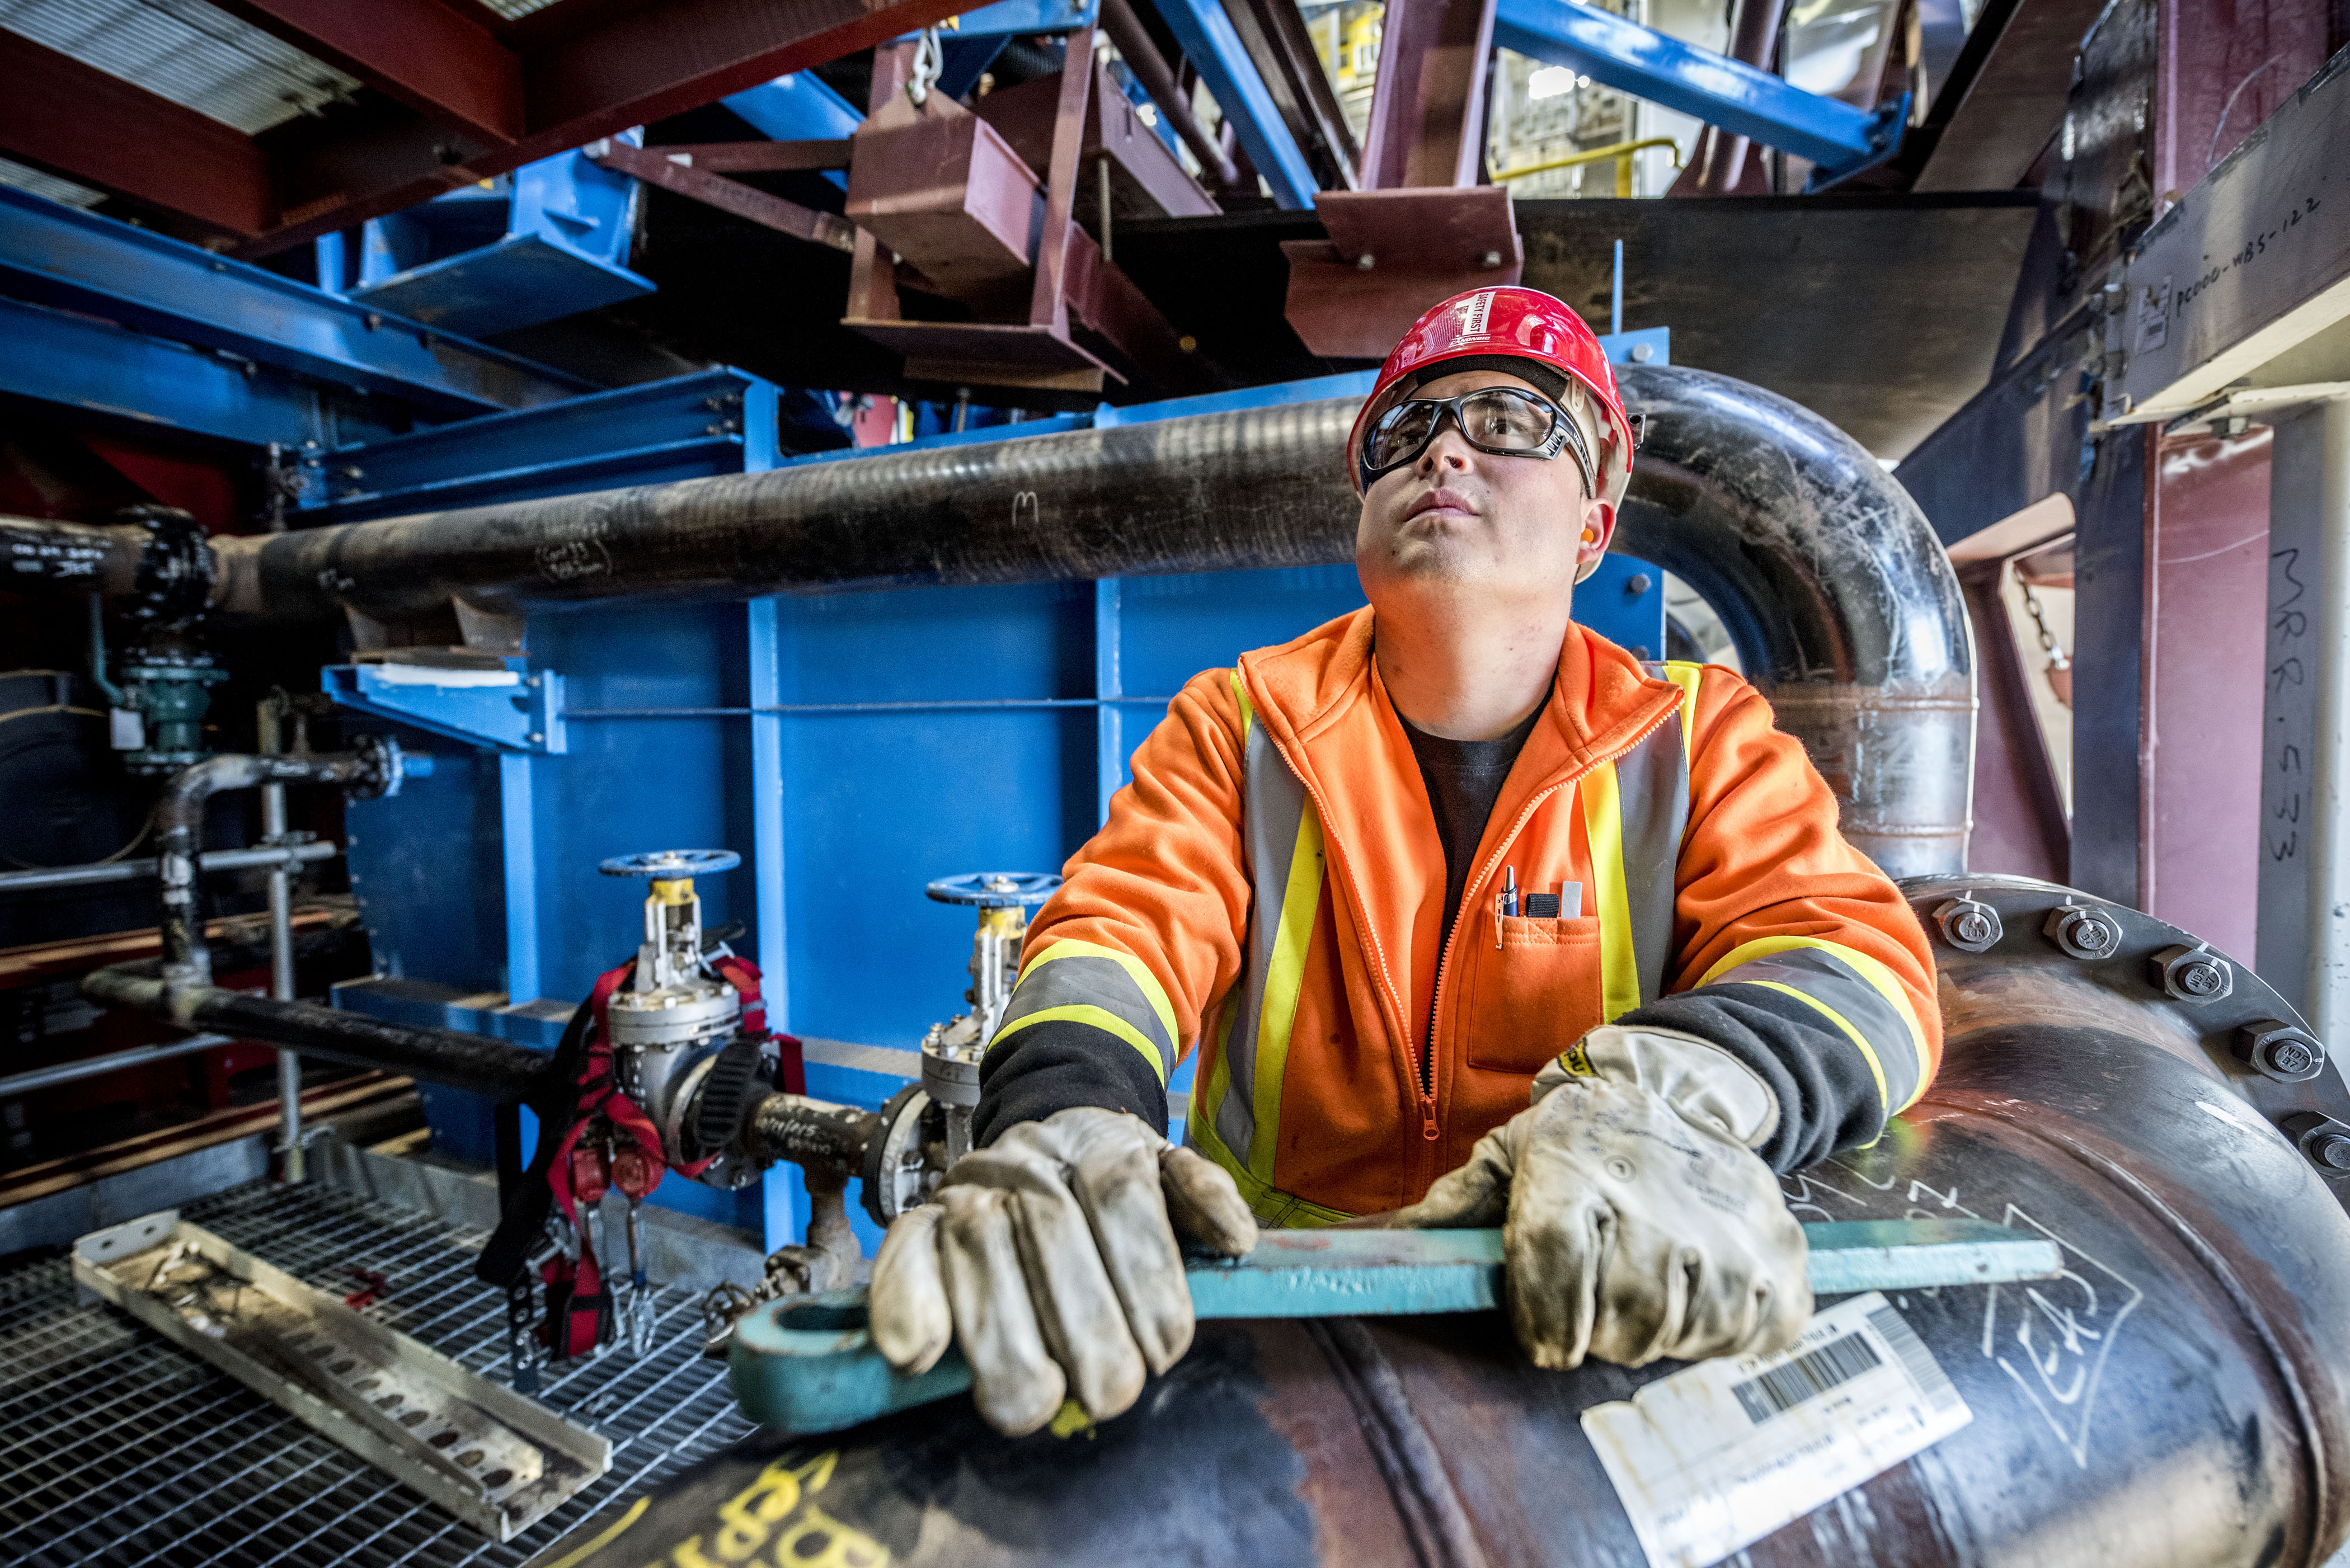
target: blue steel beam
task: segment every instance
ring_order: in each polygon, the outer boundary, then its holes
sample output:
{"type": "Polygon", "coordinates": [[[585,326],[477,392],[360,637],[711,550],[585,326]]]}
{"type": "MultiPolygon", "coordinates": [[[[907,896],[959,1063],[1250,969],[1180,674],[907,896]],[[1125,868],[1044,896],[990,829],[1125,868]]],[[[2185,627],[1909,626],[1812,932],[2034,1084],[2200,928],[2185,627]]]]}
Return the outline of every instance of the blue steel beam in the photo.
{"type": "Polygon", "coordinates": [[[389,427],[356,414],[327,390],[277,369],[68,313],[0,297],[0,392],[202,436],[259,445],[275,441],[296,452],[390,435],[389,427]]]}
{"type": "Polygon", "coordinates": [[[739,370],[719,369],[393,436],[332,452],[326,461],[325,483],[307,492],[304,508],[339,522],[632,484],[764,470],[777,462],[778,388],[739,370]]]}
{"type": "Polygon", "coordinates": [[[41,304],[84,312],[197,347],[225,351],[334,384],[399,399],[431,417],[455,418],[548,402],[594,389],[588,382],[497,349],[381,314],[276,274],[140,229],[0,185],[0,290],[41,304]]]}
{"type": "Polygon", "coordinates": [[[1574,69],[1598,82],[1805,159],[1819,166],[1812,184],[1815,189],[1863,171],[1896,150],[1907,113],[1908,96],[1871,112],[1794,87],[1782,78],[1575,0],[1497,0],[1494,44],[1536,60],[1574,69]]]}
{"type": "Polygon", "coordinates": [[[1208,87],[1222,113],[1234,125],[1237,140],[1268,185],[1278,206],[1293,211],[1312,208],[1319,186],[1219,0],[1155,0],[1158,11],[1208,87]]]}

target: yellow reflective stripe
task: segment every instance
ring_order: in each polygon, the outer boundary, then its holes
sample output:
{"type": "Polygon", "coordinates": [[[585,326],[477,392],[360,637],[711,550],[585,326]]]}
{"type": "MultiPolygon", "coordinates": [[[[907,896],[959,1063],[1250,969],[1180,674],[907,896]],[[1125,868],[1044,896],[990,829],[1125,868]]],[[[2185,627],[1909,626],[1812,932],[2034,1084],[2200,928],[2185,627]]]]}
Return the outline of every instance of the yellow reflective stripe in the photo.
{"type": "Polygon", "coordinates": [[[1762,938],[1740,945],[1710,968],[1697,984],[1710,984],[1725,972],[1747,961],[1791,950],[1814,949],[1827,952],[1849,965],[1892,1005],[1907,1025],[1916,1063],[1917,1086],[1907,1102],[1894,1110],[1907,1110],[1925,1091],[1929,1064],[1925,1046],[1925,1036],[1907,992],[1897,976],[1880,961],[1857,950],[1823,939],[1788,935],[1762,938]]]}
{"type": "Polygon", "coordinates": [[[1846,1034],[1862,1054],[1869,1066],[1880,1096],[1880,1103],[1890,1115],[1894,1109],[1889,1104],[1889,1091],[1880,1060],[1861,1032],[1825,1002],[1795,988],[1778,981],[1761,980],[1744,982],[1782,992],[1804,1002],[1825,1016],[1846,1034]]]}
{"type": "Polygon", "coordinates": [[[1230,673],[1230,683],[1240,710],[1242,723],[1242,737],[1244,745],[1250,729],[1254,722],[1253,705],[1239,669],[1235,667],[1230,673]]]}
{"type": "Polygon", "coordinates": [[[1638,958],[1634,949],[1623,850],[1619,786],[1614,763],[1603,763],[1582,781],[1579,789],[1590,846],[1595,901],[1600,926],[1604,1020],[1611,1021],[1640,1004],[1638,958]]]}
{"type": "Polygon", "coordinates": [[[1243,1166],[1222,1143],[1213,1128],[1212,1117],[1201,1116],[1187,1120],[1187,1136],[1198,1149],[1231,1176],[1257,1219],[1269,1224],[1295,1228],[1317,1228],[1356,1219],[1355,1214],[1313,1203],[1274,1187],[1243,1166]]]}
{"type": "Polygon", "coordinates": [[[1324,838],[1317,813],[1308,801],[1300,818],[1260,1012],[1253,1087],[1254,1124],[1248,1158],[1249,1167],[1262,1180],[1272,1180],[1286,1057],[1324,877],[1324,838]]]}
{"type": "Polygon", "coordinates": [[[1129,1044],[1151,1064],[1163,1086],[1168,1079],[1168,1066],[1157,1046],[1123,1019],[1103,1008],[1085,1003],[1045,1009],[1026,1015],[1003,1027],[989,1044],[991,1051],[1007,1038],[1024,1029],[1047,1021],[1068,1021],[1085,1023],[1107,1031],[1129,1044]]]}
{"type": "Polygon", "coordinates": [[[1079,956],[1103,958],[1116,961],[1135,981],[1159,1018],[1170,1042],[1180,1042],[1181,1037],[1176,1026],[1174,1011],[1164,989],[1147,965],[1132,955],[1101,945],[1070,938],[1055,941],[1030,960],[1021,971],[1019,981],[1024,982],[1038,966],[1060,958],[1079,956]]]}
{"type": "Polygon", "coordinates": [[[1680,688],[1683,693],[1680,716],[1686,766],[1693,769],[1693,743],[1696,707],[1703,673],[1701,665],[1682,661],[1667,661],[1661,667],[1664,677],[1680,688]]]}
{"type": "Polygon", "coordinates": [[[1188,1121],[1212,1124],[1230,1088],[1228,1040],[1230,1030],[1241,1005],[1241,989],[1237,985],[1228,994],[1217,1024],[1214,1040],[1214,1059],[1209,1069],[1204,1088],[1194,1092],[1193,1115],[1188,1121]]]}

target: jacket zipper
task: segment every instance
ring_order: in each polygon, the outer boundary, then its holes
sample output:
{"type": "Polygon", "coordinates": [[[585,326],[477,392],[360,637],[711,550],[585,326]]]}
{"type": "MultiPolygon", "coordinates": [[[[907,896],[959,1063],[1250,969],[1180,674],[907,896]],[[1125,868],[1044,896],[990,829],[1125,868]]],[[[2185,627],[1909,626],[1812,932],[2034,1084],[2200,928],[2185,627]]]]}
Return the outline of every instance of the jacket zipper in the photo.
{"type": "MultiPolygon", "coordinates": [[[[1537,808],[1552,795],[1580,782],[1599,767],[1621,758],[1653,735],[1680,708],[1678,701],[1620,747],[1594,760],[1577,773],[1539,790],[1522,809],[1513,826],[1463,895],[1466,907],[1471,890],[1482,885],[1537,808]]],[[[1430,1030],[1419,1046],[1418,1095],[1424,1141],[1433,1142],[1441,1137],[1433,1087],[1433,1048],[1444,974],[1462,922],[1456,915],[1453,929],[1440,954],[1432,994],[1430,1030]]],[[[1390,1004],[1397,1007],[1399,1022],[1409,1023],[1409,1010],[1402,1006],[1376,929],[1347,871],[1346,890],[1353,903],[1357,920],[1365,934],[1390,1004]]],[[[1267,729],[1267,738],[1305,789],[1321,817],[1326,842],[1335,847],[1341,843],[1330,828],[1331,816],[1322,794],[1289,756],[1284,743],[1267,729]]],[[[1347,857],[1335,857],[1343,867],[1347,857]]]]}
{"type": "Polygon", "coordinates": [[[1593,761],[1574,774],[1544,787],[1529,799],[1492,855],[1463,892],[1463,909],[1456,918],[1440,957],[1431,998],[1430,1020],[1426,1037],[1420,1044],[1420,1106],[1423,1139],[1432,1141],[1440,1137],[1433,1084],[1433,1054],[1443,991],[1443,981],[1455,943],[1460,940],[1465,916],[1471,910],[1471,894],[1482,888],[1536,810],[1552,796],[1576,784],[1601,767],[1621,758],[1653,735],[1679,710],[1676,705],[1619,748],[1593,761]]]}

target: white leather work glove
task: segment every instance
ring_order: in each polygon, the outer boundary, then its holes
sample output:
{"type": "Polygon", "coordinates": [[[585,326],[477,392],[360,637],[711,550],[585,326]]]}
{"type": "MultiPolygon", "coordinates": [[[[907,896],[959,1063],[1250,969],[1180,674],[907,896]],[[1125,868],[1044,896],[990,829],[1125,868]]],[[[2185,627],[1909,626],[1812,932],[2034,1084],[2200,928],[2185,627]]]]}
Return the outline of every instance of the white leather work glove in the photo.
{"type": "Polygon", "coordinates": [[[1071,1396],[1097,1420],[1121,1414],[1139,1397],[1148,1371],[1161,1374],[1190,1348],[1195,1324],[1176,1233],[1227,1256],[1244,1255],[1258,1239],[1254,1219],[1229,1175],[1192,1150],[1170,1145],[1133,1115],[1080,1106],[1013,1127],[989,1147],[971,1152],[949,1169],[932,1201],[902,1214],[890,1225],[874,1267],[868,1303],[872,1340],[890,1364],[910,1374],[928,1370],[955,1340],[971,1364],[977,1410],[997,1430],[1018,1437],[1045,1425],[1071,1396]]]}
{"type": "Polygon", "coordinates": [[[1579,1043],[1588,1075],[1551,1064],[1534,1080],[1533,1106],[1483,1137],[1464,1166],[1439,1179],[1420,1203],[1399,1211],[1398,1228],[1462,1228],[1503,1224],[1509,1315],[1522,1345],[1538,1366],[1569,1370],[1590,1355],[1618,1365],[1778,1351],[1793,1346],[1812,1314],[1804,1237],[1768,1167],[1752,1150],[1775,1128],[1779,1107],[1766,1084],[1732,1056],[1692,1034],[1607,1025],[1579,1043]]]}

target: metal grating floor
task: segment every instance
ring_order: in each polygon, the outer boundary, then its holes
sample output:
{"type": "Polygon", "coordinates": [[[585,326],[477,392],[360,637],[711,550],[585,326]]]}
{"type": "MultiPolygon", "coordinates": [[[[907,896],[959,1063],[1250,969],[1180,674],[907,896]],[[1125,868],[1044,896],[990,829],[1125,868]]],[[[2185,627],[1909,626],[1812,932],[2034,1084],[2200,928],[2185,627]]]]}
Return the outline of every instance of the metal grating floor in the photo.
{"type": "MultiPolygon", "coordinates": [[[[100,1303],[78,1303],[67,1262],[58,1257],[0,1272],[0,1562],[44,1566],[79,1563],[392,1565],[519,1564],[608,1501],[663,1478],[754,1429],[736,1411],[723,1363],[700,1358],[699,1295],[678,1288],[658,1293],[654,1348],[639,1360],[616,1352],[549,1372],[541,1400],[614,1442],[613,1468],[600,1480],[511,1543],[495,1544],[205,1363],[100,1303]]],[[[369,1312],[473,1369],[504,1380],[503,1298],[470,1272],[483,1233],[326,1189],[258,1183],[183,1206],[182,1215],[314,1284],[341,1294],[359,1286],[345,1271],[356,1264],[389,1276],[390,1294],[369,1312]]]]}

